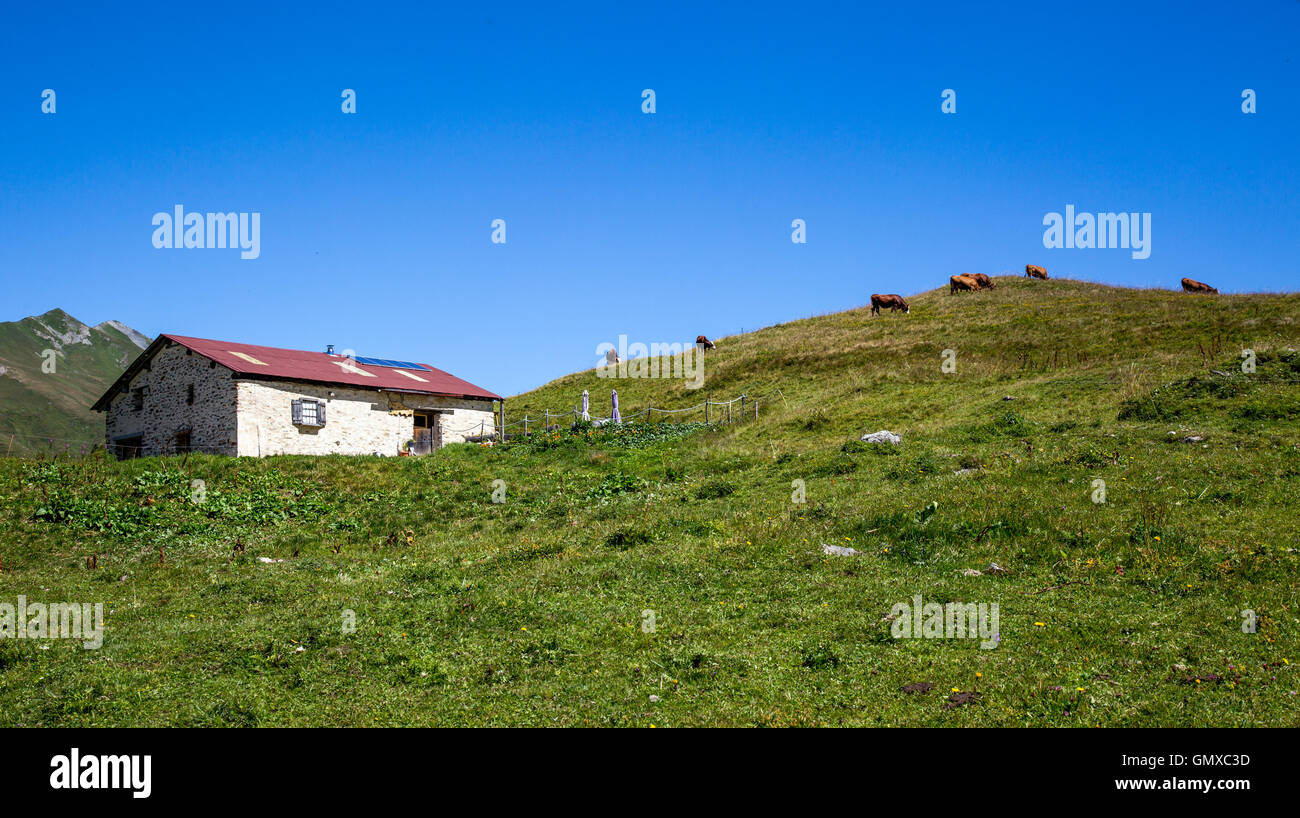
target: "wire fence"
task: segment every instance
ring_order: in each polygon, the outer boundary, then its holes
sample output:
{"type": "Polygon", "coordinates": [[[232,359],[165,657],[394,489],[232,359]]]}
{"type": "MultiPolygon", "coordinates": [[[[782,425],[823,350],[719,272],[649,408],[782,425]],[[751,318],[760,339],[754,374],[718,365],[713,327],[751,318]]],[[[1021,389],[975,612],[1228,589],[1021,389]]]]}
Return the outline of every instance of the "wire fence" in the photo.
{"type": "Polygon", "coordinates": [[[769,394],[756,396],[743,394],[728,400],[707,399],[692,406],[671,409],[654,406],[649,402],[640,410],[626,414],[620,411],[617,421],[611,411],[610,415],[593,414],[589,411],[585,416],[576,406],[572,410],[557,411],[543,410],[542,417],[533,417],[526,413],[524,418],[513,422],[497,423],[499,430],[489,434],[484,427],[473,442],[482,442],[490,439],[507,440],[520,435],[507,432],[512,428],[522,427],[522,435],[526,436],[533,433],[540,421],[542,431],[552,429],[562,422],[574,424],[585,419],[595,425],[603,425],[611,423],[631,423],[642,417],[647,422],[664,422],[683,414],[702,411],[702,421],[728,424],[749,420],[757,421],[760,416],[760,404],[781,393],[777,390],[769,394]],[[656,413],[662,418],[656,421],[656,413]]]}
{"type": "MultiPolygon", "coordinates": [[[[499,413],[491,426],[484,420],[459,428],[445,424],[440,428],[443,441],[454,442],[456,437],[472,443],[499,442],[557,428],[561,423],[575,424],[584,420],[598,426],[634,422],[641,418],[648,422],[693,422],[681,417],[690,413],[701,413],[697,419],[712,423],[729,424],[760,418],[760,404],[782,395],[779,389],[764,395],[754,396],[743,394],[728,400],[707,399],[691,406],[676,408],[655,407],[651,402],[633,413],[619,413],[619,417],[589,412],[584,416],[579,408],[561,411],[544,410],[539,418],[526,413],[522,419],[502,424],[499,413]],[[520,430],[511,434],[511,428],[520,430]]],[[[71,439],[47,435],[0,433],[0,452],[5,457],[49,459],[84,459],[109,455],[122,460],[146,455],[145,446],[126,443],[106,443],[102,440],[71,439]]],[[[234,447],[230,445],[183,444],[173,441],[157,451],[150,448],[149,455],[178,456],[194,453],[229,455],[234,447]]]]}
{"type": "MultiPolygon", "coordinates": [[[[127,459],[145,456],[145,446],[119,442],[106,444],[103,440],[70,439],[46,435],[28,435],[15,433],[0,433],[0,456],[9,458],[46,459],[87,459],[99,457],[106,453],[118,459],[127,459]]],[[[215,445],[185,444],[173,441],[150,454],[169,456],[203,453],[225,455],[231,454],[232,445],[215,445]]]]}

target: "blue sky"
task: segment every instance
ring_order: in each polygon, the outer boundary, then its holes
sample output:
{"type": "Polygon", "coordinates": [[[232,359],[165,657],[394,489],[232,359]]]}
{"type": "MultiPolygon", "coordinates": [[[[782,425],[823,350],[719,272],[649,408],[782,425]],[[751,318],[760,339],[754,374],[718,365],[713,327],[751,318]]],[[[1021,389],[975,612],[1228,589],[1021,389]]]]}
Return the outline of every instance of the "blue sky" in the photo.
{"type": "Polygon", "coordinates": [[[593,364],[602,341],[690,341],[865,304],[872,292],[914,293],[944,284],[951,273],[1016,271],[1032,261],[1054,274],[1120,284],[1174,287],[1186,275],[1230,291],[1295,290],[1300,279],[1300,1],[1263,0],[1249,4],[734,4],[492,4],[474,8],[210,3],[88,9],[51,3],[7,7],[0,38],[0,321],[61,307],[89,324],[116,318],[151,335],[167,332],[295,348],[350,348],[363,355],[424,360],[507,395],[593,364]],[[231,249],[154,249],[152,216],[178,204],[189,210],[261,212],[261,257],[246,261],[231,249]],[[1136,261],[1126,249],[1044,249],[1042,217],[1069,204],[1085,211],[1151,212],[1151,258],[1136,261]],[[1241,92],[1256,90],[1258,113],[1242,114],[1241,92]],[[491,221],[506,219],[507,242],[491,243],[491,221]],[[357,114],[339,109],[345,87],[357,92],[357,114]],[[789,240],[796,217],[807,222],[807,244],[789,240]],[[957,93],[957,113],[940,113],[945,88],[957,93]],[[45,88],[56,90],[56,114],[40,112],[45,88]],[[653,116],[640,110],[646,87],[657,92],[653,116]]]}

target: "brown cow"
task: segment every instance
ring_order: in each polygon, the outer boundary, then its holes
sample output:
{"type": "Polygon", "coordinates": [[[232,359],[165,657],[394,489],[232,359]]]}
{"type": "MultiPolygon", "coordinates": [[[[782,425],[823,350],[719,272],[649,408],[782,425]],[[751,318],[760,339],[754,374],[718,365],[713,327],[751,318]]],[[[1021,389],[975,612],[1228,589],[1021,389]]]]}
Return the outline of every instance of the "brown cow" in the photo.
{"type": "Polygon", "coordinates": [[[988,275],[984,274],[970,274],[970,277],[974,278],[982,289],[994,289],[996,285],[988,275]]]}
{"type": "Polygon", "coordinates": [[[605,357],[607,365],[614,365],[618,363],[619,359],[617,351],[613,349],[606,350],[605,357]]]}
{"type": "Polygon", "coordinates": [[[716,349],[715,344],[708,339],[705,335],[698,335],[696,342],[697,346],[703,346],[703,349],[708,350],[712,350],[716,349]]]}
{"type": "Polygon", "coordinates": [[[1181,281],[1182,288],[1184,292],[1193,293],[1218,294],[1218,290],[1210,285],[1188,278],[1182,278],[1181,281]]]}
{"type": "Polygon", "coordinates": [[[896,294],[871,294],[871,314],[875,315],[879,315],[882,308],[889,308],[891,312],[901,309],[906,313],[910,313],[910,309],[904,298],[896,294]]]}
{"type": "Polygon", "coordinates": [[[1025,268],[1025,272],[1027,277],[1037,278],[1043,280],[1047,280],[1048,276],[1045,269],[1037,265],[1027,264],[1025,268]]]}
{"type": "Polygon", "coordinates": [[[976,291],[980,289],[978,281],[972,276],[963,274],[964,275],[955,275],[950,277],[950,294],[954,294],[960,290],[965,291],[976,291]]]}

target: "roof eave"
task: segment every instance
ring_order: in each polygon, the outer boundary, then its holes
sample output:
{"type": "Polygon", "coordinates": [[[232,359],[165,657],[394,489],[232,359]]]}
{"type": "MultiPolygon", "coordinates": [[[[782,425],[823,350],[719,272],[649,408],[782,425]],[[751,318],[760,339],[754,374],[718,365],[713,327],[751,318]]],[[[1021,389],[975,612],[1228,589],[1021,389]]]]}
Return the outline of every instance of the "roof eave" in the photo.
{"type": "Polygon", "coordinates": [[[331,380],[285,376],[265,373],[234,370],[235,379],[304,383],[365,391],[388,392],[429,395],[429,396],[491,401],[502,400],[498,395],[478,395],[431,390],[409,389],[387,386],[376,386],[331,380]]]}

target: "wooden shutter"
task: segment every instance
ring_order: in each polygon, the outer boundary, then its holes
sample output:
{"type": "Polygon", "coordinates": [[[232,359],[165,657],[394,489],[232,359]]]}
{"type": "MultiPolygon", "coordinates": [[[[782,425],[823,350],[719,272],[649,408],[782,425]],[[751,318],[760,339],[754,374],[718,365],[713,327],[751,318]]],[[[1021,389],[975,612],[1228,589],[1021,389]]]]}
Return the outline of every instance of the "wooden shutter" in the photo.
{"type": "Polygon", "coordinates": [[[317,402],[317,426],[324,426],[326,422],[326,404],[323,402],[317,402]]]}
{"type": "Polygon", "coordinates": [[[294,399],[292,402],[292,423],[297,425],[301,424],[303,420],[302,403],[303,403],[302,399],[294,399]]]}

